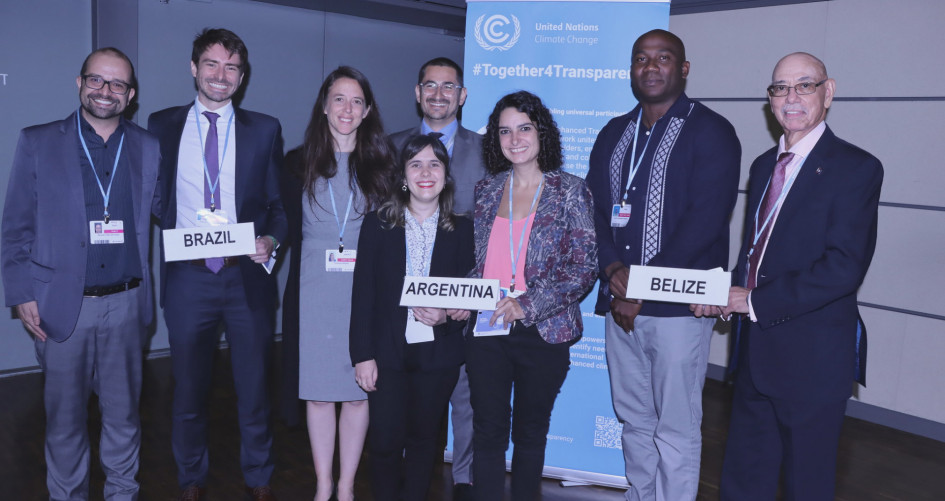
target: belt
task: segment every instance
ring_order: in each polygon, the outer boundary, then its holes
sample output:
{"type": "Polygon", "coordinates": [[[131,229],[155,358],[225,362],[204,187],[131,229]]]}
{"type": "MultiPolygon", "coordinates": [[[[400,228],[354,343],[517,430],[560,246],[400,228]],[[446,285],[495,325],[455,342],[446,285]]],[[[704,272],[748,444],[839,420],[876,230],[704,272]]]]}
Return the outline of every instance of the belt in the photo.
{"type": "Polygon", "coordinates": [[[136,288],[140,285],[141,279],[135,278],[128,282],[110,286],[102,286],[85,288],[83,292],[83,296],[88,297],[100,297],[126,291],[136,288]]]}
{"type": "MultiPolygon", "coordinates": [[[[228,257],[224,257],[219,259],[223,259],[223,267],[227,267],[236,266],[239,262],[239,256],[230,256],[228,257]]],[[[206,259],[195,259],[184,261],[187,263],[197,266],[206,267],[206,259]]]]}

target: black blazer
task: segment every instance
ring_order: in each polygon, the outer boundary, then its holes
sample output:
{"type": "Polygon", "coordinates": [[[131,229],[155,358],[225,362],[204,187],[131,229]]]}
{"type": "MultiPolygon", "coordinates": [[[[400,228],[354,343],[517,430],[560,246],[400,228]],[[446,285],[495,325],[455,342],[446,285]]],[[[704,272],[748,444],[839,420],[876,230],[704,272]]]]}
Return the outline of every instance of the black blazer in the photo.
{"type": "MultiPolygon", "coordinates": [[[[407,345],[405,338],[407,308],[399,306],[406,270],[406,237],[404,228],[384,229],[375,212],[365,215],[358,244],[358,257],[354,273],[349,344],[352,364],[374,359],[379,368],[425,370],[442,369],[461,365],[464,360],[462,333],[466,324],[448,319],[446,323],[434,327],[434,341],[407,345]]],[[[474,266],[473,224],[466,217],[457,217],[454,231],[437,230],[430,269],[430,276],[463,278],[474,266]]]]}

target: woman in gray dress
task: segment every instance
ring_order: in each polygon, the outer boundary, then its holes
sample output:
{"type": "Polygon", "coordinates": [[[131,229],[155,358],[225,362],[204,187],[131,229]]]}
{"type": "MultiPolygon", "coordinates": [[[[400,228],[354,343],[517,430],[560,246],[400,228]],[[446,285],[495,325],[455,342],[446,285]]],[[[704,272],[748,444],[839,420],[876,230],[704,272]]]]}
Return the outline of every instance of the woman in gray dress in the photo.
{"type": "Polygon", "coordinates": [[[339,501],[353,499],[353,485],[368,425],[367,395],[357,385],[348,354],[348,337],[353,273],[357,243],[363,215],[376,208],[387,198],[389,174],[392,168],[392,149],[383,131],[379,113],[368,81],[357,69],[343,66],[330,73],[320,88],[303,144],[290,158],[289,170],[292,181],[283,184],[285,202],[294,208],[290,223],[294,246],[284,304],[284,330],[298,332],[298,397],[306,402],[306,416],[317,481],[315,501],[327,501],[335,488],[339,501]],[[336,430],[339,438],[340,473],[337,485],[332,480],[336,430]],[[336,419],[336,402],[341,402],[340,419],[336,419]]]}

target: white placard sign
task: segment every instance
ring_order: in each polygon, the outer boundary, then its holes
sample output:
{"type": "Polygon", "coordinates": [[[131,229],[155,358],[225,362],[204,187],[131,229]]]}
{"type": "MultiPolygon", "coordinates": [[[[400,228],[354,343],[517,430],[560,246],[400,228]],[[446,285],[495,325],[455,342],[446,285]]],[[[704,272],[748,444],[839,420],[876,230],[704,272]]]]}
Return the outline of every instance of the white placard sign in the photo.
{"type": "Polygon", "coordinates": [[[245,255],[256,253],[254,223],[239,223],[219,226],[186,228],[163,230],[163,235],[165,258],[166,262],[196,259],[245,255]]]}
{"type": "Polygon", "coordinates": [[[487,310],[494,310],[500,297],[499,288],[499,279],[480,279],[408,276],[405,278],[400,305],[410,307],[430,307],[450,309],[487,310]]]}
{"type": "Polygon", "coordinates": [[[720,269],[704,270],[631,265],[629,272],[629,280],[627,288],[627,297],[631,298],[689,304],[699,304],[725,306],[728,301],[728,295],[731,284],[730,273],[720,269]]]}

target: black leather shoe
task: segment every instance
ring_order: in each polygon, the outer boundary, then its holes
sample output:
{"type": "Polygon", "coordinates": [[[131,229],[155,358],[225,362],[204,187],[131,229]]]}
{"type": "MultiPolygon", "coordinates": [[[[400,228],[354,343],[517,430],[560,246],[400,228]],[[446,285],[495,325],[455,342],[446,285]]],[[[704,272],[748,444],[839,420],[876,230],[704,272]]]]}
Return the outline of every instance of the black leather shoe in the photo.
{"type": "Polygon", "coordinates": [[[468,483],[456,483],[453,487],[453,494],[452,501],[473,501],[473,493],[472,484],[468,483]]]}
{"type": "Polygon", "coordinates": [[[206,489],[202,487],[194,486],[189,486],[182,491],[178,497],[178,501],[200,501],[206,499],[206,489]]]}
{"type": "Polygon", "coordinates": [[[263,485],[265,486],[252,487],[254,488],[247,487],[246,490],[247,493],[253,501],[277,501],[269,485],[263,485]]]}

